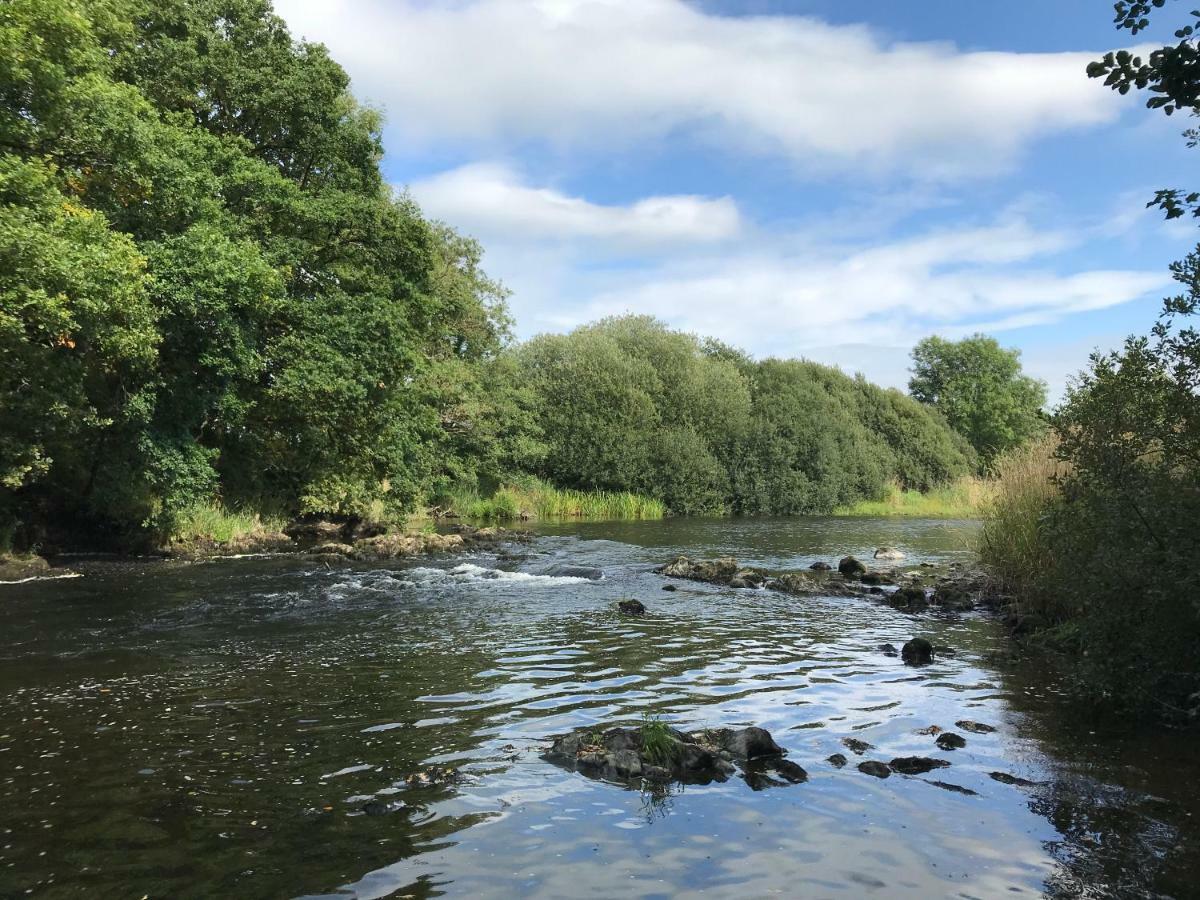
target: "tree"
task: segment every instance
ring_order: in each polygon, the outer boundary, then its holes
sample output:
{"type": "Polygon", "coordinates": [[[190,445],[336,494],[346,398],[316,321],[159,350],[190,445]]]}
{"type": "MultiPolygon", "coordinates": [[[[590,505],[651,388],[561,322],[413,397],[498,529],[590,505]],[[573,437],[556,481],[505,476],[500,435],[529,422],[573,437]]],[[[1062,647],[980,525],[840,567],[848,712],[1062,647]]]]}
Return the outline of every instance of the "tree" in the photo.
{"type": "Polygon", "coordinates": [[[1019,350],[1002,348],[995,339],[977,334],[954,343],[933,335],[920,341],[912,351],[913,368],[908,390],[914,398],[937,409],[955,430],[967,439],[986,466],[999,454],[1028,440],[1044,427],[1041,410],[1047,400],[1044,382],[1022,374],[1019,350]]]}

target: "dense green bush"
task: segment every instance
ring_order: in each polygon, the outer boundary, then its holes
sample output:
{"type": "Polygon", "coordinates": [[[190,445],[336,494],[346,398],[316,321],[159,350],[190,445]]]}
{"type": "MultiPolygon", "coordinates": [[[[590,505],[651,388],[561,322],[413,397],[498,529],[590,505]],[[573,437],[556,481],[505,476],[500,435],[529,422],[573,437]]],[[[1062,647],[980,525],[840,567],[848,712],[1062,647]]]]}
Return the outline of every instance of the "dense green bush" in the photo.
{"type": "Polygon", "coordinates": [[[811,362],[773,359],[756,362],[728,346],[676,332],[647,317],[631,316],[605,320],[564,335],[543,335],[515,349],[520,372],[539,399],[534,403],[547,454],[537,471],[552,482],[585,489],[632,491],[661,499],[674,513],[819,513],[866,498],[882,497],[890,481],[923,490],[970,473],[973,453],[936,412],[901,394],[811,362]]]}
{"type": "MultiPolygon", "coordinates": [[[[1171,267],[1182,293],[1165,301],[1161,317],[1149,337],[1130,337],[1119,352],[1093,355],[1089,369],[1079,376],[1055,420],[1057,472],[1048,490],[1046,476],[1019,489],[1001,485],[1000,502],[985,530],[984,555],[1016,593],[1015,607],[1033,633],[1047,635],[1074,651],[1076,682],[1081,694],[1125,718],[1160,717],[1194,724],[1200,720],[1200,336],[1193,317],[1200,313],[1200,248],[1171,267]]],[[[1189,25],[1176,32],[1179,43],[1138,56],[1122,50],[1092,64],[1087,71],[1121,92],[1150,88],[1150,108],[1200,110],[1197,31],[1189,25]]],[[[1200,210],[1200,193],[1163,189],[1155,198],[1169,219],[1200,210]]],[[[1161,2],[1116,3],[1118,26],[1139,33],[1161,2]]]]}

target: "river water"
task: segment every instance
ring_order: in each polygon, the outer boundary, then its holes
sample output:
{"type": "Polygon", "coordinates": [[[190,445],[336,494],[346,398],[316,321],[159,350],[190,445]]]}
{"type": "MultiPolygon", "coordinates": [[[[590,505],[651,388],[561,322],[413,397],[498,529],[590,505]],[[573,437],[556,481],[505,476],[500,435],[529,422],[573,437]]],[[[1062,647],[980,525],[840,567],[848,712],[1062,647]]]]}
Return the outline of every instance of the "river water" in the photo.
{"type": "Polygon", "coordinates": [[[395,564],[330,566],[284,557],[181,563],[79,563],[85,577],[0,587],[0,896],[77,897],[724,897],[1200,897],[1200,753],[1186,736],[1140,732],[1113,736],[1074,714],[1045,665],[1013,657],[1001,626],[985,616],[913,617],[858,598],[806,598],[680,582],[672,594],[651,568],[676,554],[736,556],[745,563],[784,570],[892,544],[908,553],[904,566],[970,560],[971,523],[855,519],[681,520],[542,526],[533,542],[498,553],[395,564]],[[650,791],[593,780],[542,761],[545,737],[579,727],[638,723],[647,711],[683,728],[760,725],[810,773],[807,783],[754,791],[744,780],[650,791]],[[941,757],[953,764],[923,776],[869,777],[855,763],[910,755],[941,757]],[[919,634],[957,651],[917,670],[877,650],[919,634]],[[966,748],[944,752],[918,731],[933,724],[964,734],[966,748]],[[543,574],[559,563],[600,567],[600,582],[543,574]],[[650,615],[631,621],[614,611],[623,596],[642,599],[650,615]],[[996,726],[993,733],[973,734],[953,726],[964,718],[996,726]],[[438,765],[459,770],[449,782],[420,777],[438,765]],[[849,736],[874,745],[858,758],[841,743],[849,736]],[[839,751],[851,762],[840,770],[825,760],[839,751]],[[1037,784],[996,782],[995,771],[1037,784]]]}

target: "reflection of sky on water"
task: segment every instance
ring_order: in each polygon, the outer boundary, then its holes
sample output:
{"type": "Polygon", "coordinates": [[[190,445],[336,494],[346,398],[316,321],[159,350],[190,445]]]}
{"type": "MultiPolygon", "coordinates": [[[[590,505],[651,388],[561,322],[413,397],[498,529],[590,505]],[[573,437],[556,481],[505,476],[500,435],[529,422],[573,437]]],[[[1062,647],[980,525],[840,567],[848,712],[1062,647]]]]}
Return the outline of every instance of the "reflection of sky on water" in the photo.
{"type": "Polygon", "coordinates": [[[1008,644],[993,623],[980,618],[916,619],[858,598],[804,599],[685,583],[669,594],[648,567],[677,551],[738,553],[744,561],[793,567],[893,543],[910,553],[902,567],[959,559],[972,525],[848,520],[680,522],[578,527],[585,539],[552,535],[504,560],[485,556],[417,567],[316,569],[285,559],[110,573],[22,590],[8,605],[13,638],[0,669],[3,756],[26,766],[0,786],[1,816],[20,836],[7,853],[21,888],[47,878],[45,823],[72,858],[112,874],[81,882],[99,890],[153,883],[167,894],[200,884],[233,895],[423,895],[716,896],[896,897],[1038,895],[1046,883],[1104,891],[1115,882],[1143,887],[1154,872],[1154,850],[1176,841],[1183,805],[1142,803],[1158,780],[1147,775],[1132,793],[1108,784],[1126,771],[1108,766],[1109,746],[1099,743],[1069,759],[1046,708],[1051,683],[992,658],[1008,644]],[[753,791],[741,779],[648,792],[588,779],[540,760],[545,736],[575,728],[637,722],[648,709],[683,727],[761,725],[810,773],[808,783],[753,791]],[[953,764],[928,776],[873,779],[854,768],[859,761],[914,755],[945,758],[953,764]],[[920,670],[876,649],[920,633],[958,652],[920,670]],[[966,734],[966,748],[947,752],[916,730],[964,719],[992,723],[995,734],[966,734]],[[96,838],[97,825],[144,837],[140,852],[113,871],[113,843],[96,838]],[[462,767],[462,781],[410,789],[405,777],[435,764],[462,767]],[[605,569],[600,583],[538,574],[562,561],[605,569]],[[631,623],[612,608],[625,595],[643,599],[651,614],[631,623]],[[1050,783],[1023,789],[992,780],[994,770],[1050,783]],[[874,745],[859,758],[840,743],[850,735],[874,745]],[[1087,845],[1089,822],[1107,829],[1102,845],[1087,845]],[[976,792],[962,795],[932,784],[935,779],[976,792]],[[825,761],[835,752],[850,759],[840,771],[825,761]],[[359,812],[373,798],[383,815],[359,812]]]}

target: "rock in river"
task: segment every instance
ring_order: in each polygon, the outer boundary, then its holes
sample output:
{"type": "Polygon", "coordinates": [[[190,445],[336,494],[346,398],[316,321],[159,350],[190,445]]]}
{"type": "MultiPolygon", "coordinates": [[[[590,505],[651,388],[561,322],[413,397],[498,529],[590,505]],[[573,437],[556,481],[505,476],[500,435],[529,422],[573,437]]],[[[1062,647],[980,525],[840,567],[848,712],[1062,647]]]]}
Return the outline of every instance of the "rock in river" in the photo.
{"type": "Polygon", "coordinates": [[[997,729],[993,726],[968,720],[960,720],[955,723],[958,728],[972,733],[981,734],[994,732],[997,729]]]}
{"type": "Polygon", "coordinates": [[[647,611],[645,605],[636,599],[628,598],[619,601],[617,605],[620,612],[626,615],[638,617],[644,616],[647,611]]]}
{"type": "Polygon", "coordinates": [[[911,665],[923,665],[932,661],[933,655],[933,648],[930,642],[922,638],[914,638],[904,644],[901,653],[902,658],[905,663],[911,665]]]}
{"type": "Polygon", "coordinates": [[[809,570],[820,571],[829,571],[833,568],[829,563],[822,561],[816,561],[809,566],[809,570]]]}
{"type": "Polygon", "coordinates": [[[542,574],[548,576],[582,578],[594,581],[602,580],[604,576],[602,569],[595,567],[566,564],[555,564],[543,570],[542,574]]]}
{"type": "Polygon", "coordinates": [[[827,758],[827,762],[836,768],[842,768],[847,764],[847,759],[842,753],[835,753],[827,758]]]}
{"type": "Polygon", "coordinates": [[[843,576],[850,577],[856,577],[868,571],[863,563],[852,556],[846,556],[839,561],[838,570],[843,576]]]}
{"type": "Polygon", "coordinates": [[[866,751],[874,748],[870,743],[854,738],[848,737],[842,739],[842,744],[857,755],[861,755],[866,751]]]}
{"type": "Polygon", "coordinates": [[[951,765],[948,761],[925,757],[911,756],[892,759],[889,764],[890,768],[894,771],[909,775],[923,774],[937,768],[942,768],[951,765]]]}
{"type": "Polygon", "coordinates": [[[877,778],[885,778],[889,777],[891,773],[891,769],[887,764],[873,760],[860,763],[857,767],[859,771],[877,778]]]}
{"type": "Polygon", "coordinates": [[[876,550],[874,554],[874,559],[893,560],[901,560],[905,558],[905,554],[896,548],[890,547],[883,547],[876,550]]]}
{"type": "Polygon", "coordinates": [[[953,750],[960,749],[966,746],[966,740],[961,736],[955,733],[947,732],[938,736],[936,740],[937,746],[943,750],[953,750]]]}
{"type": "Polygon", "coordinates": [[[718,728],[685,733],[663,725],[652,734],[645,728],[612,728],[602,731],[582,729],[555,738],[544,759],[593,777],[620,780],[640,778],[698,783],[726,780],[736,770],[731,761],[736,758],[742,766],[748,782],[755,788],[781,783],[770,777],[773,772],[786,783],[798,783],[808,778],[802,767],[783,759],[785,752],[764,729],[753,727],[742,729],[718,728]]]}

